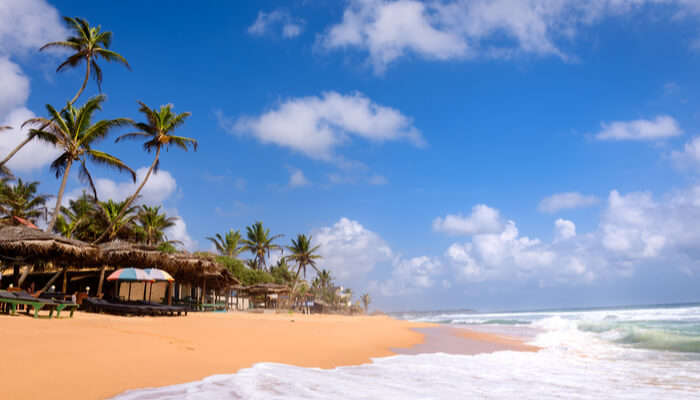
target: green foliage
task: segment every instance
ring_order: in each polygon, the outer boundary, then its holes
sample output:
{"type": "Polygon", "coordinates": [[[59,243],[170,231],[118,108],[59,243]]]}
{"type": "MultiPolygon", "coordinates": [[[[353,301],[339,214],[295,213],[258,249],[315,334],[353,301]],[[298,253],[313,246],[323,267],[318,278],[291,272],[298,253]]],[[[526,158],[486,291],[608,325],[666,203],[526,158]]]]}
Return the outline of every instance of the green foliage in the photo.
{"type": "Polygon", "coordinates": [[[19,217],[35,223],[42,217],[46,215],[46,209],[45,204],[49,197],[48,195],[37,194],[39,182],[32,182],[24,183],[22,179],[18,179],[15,185],[10,185],[3,182],[0,186],[0,222],[8,224],[17,224],[13,217],[19,217]]]}
{"type": "Polygon", "coordinates": [[[264,228],[262,222],[259,221],[250,226],[246,227],[246,238],[241,242],[244,244],[243,249],[245,251],[249,251],[253,254],[255,262],[255,269],[264,270],[266,263],[266,258],[270,256],[270,251],[282,248],[278,245],[273,243],[274,240],[282,236],[283,235],[270,235],[270,229],[264,228]]]}
{"type": "Polygon", "coordinates": [[[157,247],[158,250],[165,253],[170,254],[176,253],[177,251],[176,247],[170,242],[161,242],[157,247]]]}
{"type": "Polygon", "coordinates": [[[316,246],[314,247],[311,245],[312,237],[303,234],[299,234],[296,239],[291,239],[292,245],[286,247],[292,253],[285,259],[294,261],[297,265],[296,277],[298,278],[301,271],[303,271],[304,279],[306,276],[306,267],[310,266],[319,273],[316,267],[316,260],[322,257],[316,253],[320,246],[316,246]]]}
{"type": "Polygon", "coordinates": [[[243,261],[232,257],[224,256],[218,256],[216,259],[230,271],[234,277],[235,277],[245,286],[261,283],[271,283],[275,282],[275,278],[269,273],[265,271],[248,268],[243,261]]]}
{"type": "Polygon", "coordinates": [[[274,283],[281,284],[293,284],[296,279],[295,274],[291,271],[284,258],[281,258],[277,264],[277,265],[270,268],[270,273],[274,279],[274,283]]]}
{"type": "Polygon", "coordinates": [[[147,245],[157,245],[164,242],[168,242],[167,238],[164,231],[168,228],[174,226],[178,218],[176,217],[169,217],[164,213],[160,212],[160,206],[151,207],[146,205],[142,205],[136,217],[136,222],[135,231],[147,245]]]}
{"type": "Polygon", "coordinates": [[[243,251],[243,248],[238,245],[241,241],[241,236],[239,231],[235,231],[232,229],[223,236],[218,233],[213,237],[207,237],[206,239],[212,242],[215,246],[220,255],[231,257],[235,257],[243,251]]]}

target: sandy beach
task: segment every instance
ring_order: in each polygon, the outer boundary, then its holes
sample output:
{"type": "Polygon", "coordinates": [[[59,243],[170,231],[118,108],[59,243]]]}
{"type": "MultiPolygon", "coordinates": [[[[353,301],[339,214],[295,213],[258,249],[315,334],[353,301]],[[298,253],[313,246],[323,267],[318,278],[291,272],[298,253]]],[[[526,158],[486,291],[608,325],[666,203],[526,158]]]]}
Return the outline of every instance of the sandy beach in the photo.
{"type": "Polygon", "coordinates": [[[395,320],[385,316],[353,317],[321,315],[224,313],[198,313],[180,318],[129,318],[78,312],[73,319],[34,319],[23,316],[0,316],[0,335],[3,343],[2,362],[0,366],[0,387],[15,400],[40,398],[63,399],[105,399],[131,389],[162,386],[195,381],[214,374],[229,374],[261,362],[275,362],[307,367],[329,368],[367,363],[374,357],[383,357],[401,352],[438,351],[468,354],[505,349],[524,350],[518,342],[497,336],[463,330],[456,331],[431,330],[432,325],[395,320]]]}

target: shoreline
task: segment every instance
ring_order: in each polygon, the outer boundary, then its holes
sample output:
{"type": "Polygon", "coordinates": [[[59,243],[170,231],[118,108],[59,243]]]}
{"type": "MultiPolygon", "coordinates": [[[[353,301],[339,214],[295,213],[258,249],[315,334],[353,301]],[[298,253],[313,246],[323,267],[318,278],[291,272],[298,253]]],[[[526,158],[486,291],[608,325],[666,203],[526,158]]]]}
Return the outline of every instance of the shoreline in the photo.
{"type": "Polygon", "coordinates": [[[0,368],[0,386],[16,400],[49,397],[56,400],[109,398],[130,390],[173,385],[200,380],[212,375],[231,374],[259,363],[270,362],[325,369],[370,363],[375,358],[419,352],[450,352],[456,354],[472,354],[503,350],[525,350],[521,346],[527,346],[516,340],[478,332],[449,332],[450,328],[429,324],[398,320],[385,316],[360,316],[228,313],[193,313],[186,317],[125,317],[77,312],[73,319],[35,319],[24,317],[0,316],[0,335],[3,347],[0,368]]]}

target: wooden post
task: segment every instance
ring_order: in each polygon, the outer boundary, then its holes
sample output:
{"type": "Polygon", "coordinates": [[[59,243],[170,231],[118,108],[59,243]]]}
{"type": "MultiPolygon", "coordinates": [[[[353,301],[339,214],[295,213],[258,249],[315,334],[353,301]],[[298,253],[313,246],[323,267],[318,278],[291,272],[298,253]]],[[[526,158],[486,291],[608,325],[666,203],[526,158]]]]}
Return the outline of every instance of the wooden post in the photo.
{"type": "Polygon", "coordinates": [[[62,289],[62,293],[66,293],[67,291],[67,270],[65,267],[63,270],[63,276],[62,289]]]}
{"type": "Polygon", "coordinates": [[[19,268],[20,268],[18,264],[14,264],[13,267],[13,285],[14,287],[18,287],[19,285],[19,268]]]}
{"type": "Polygon", "coordinates": [[[173,283],[172,282],[168,282],[167,295],[167,299],[168,297],[167,303],[168,305],[172,305],[173,283]]]}
{"type": "Polygon", "coordinates": [[[106,265],[103,265],[100,270],[100,276],[98,284],[97,292],[96,296],[99,298],[102,298],[102,293],[104,280],[104,276],[106,271],[106,265]]]}
{"type": "Polygon", "coordinates": [[[201,299],[200,303],[203,304],[206,302],[206,277],[204,277],[203,280],[203,286],[202,290],[201,299]]]}
{"type": "Polygon", "coordinates": [[[144,303],[146,300],[146,296],[148,284],[145,280],[144,282],[144,295],[143,293],[144,303]]]}

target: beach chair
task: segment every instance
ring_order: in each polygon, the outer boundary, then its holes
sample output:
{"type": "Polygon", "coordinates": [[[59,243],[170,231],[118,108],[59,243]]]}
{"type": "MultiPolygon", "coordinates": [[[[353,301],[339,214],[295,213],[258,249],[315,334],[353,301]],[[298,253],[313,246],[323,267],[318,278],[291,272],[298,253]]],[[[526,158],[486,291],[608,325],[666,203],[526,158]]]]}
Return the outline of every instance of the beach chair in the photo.
{"type": "Polygon", "coordinates": [[[27,306],[27,314],[29,314],[29,306],[34,310],[34,318],[38,318],[39,311],[43,308],[49,310],[49,318],[53,317],[53,313],[57,308],[59,304],[49,300],[39,299],[32,296],[25,292],[14,292],[0,291],[0,302],[8,305],[10,309],[9,311],[12,315],[16,314],[17,309],[17,305],[23,305],[27,306]]]}

